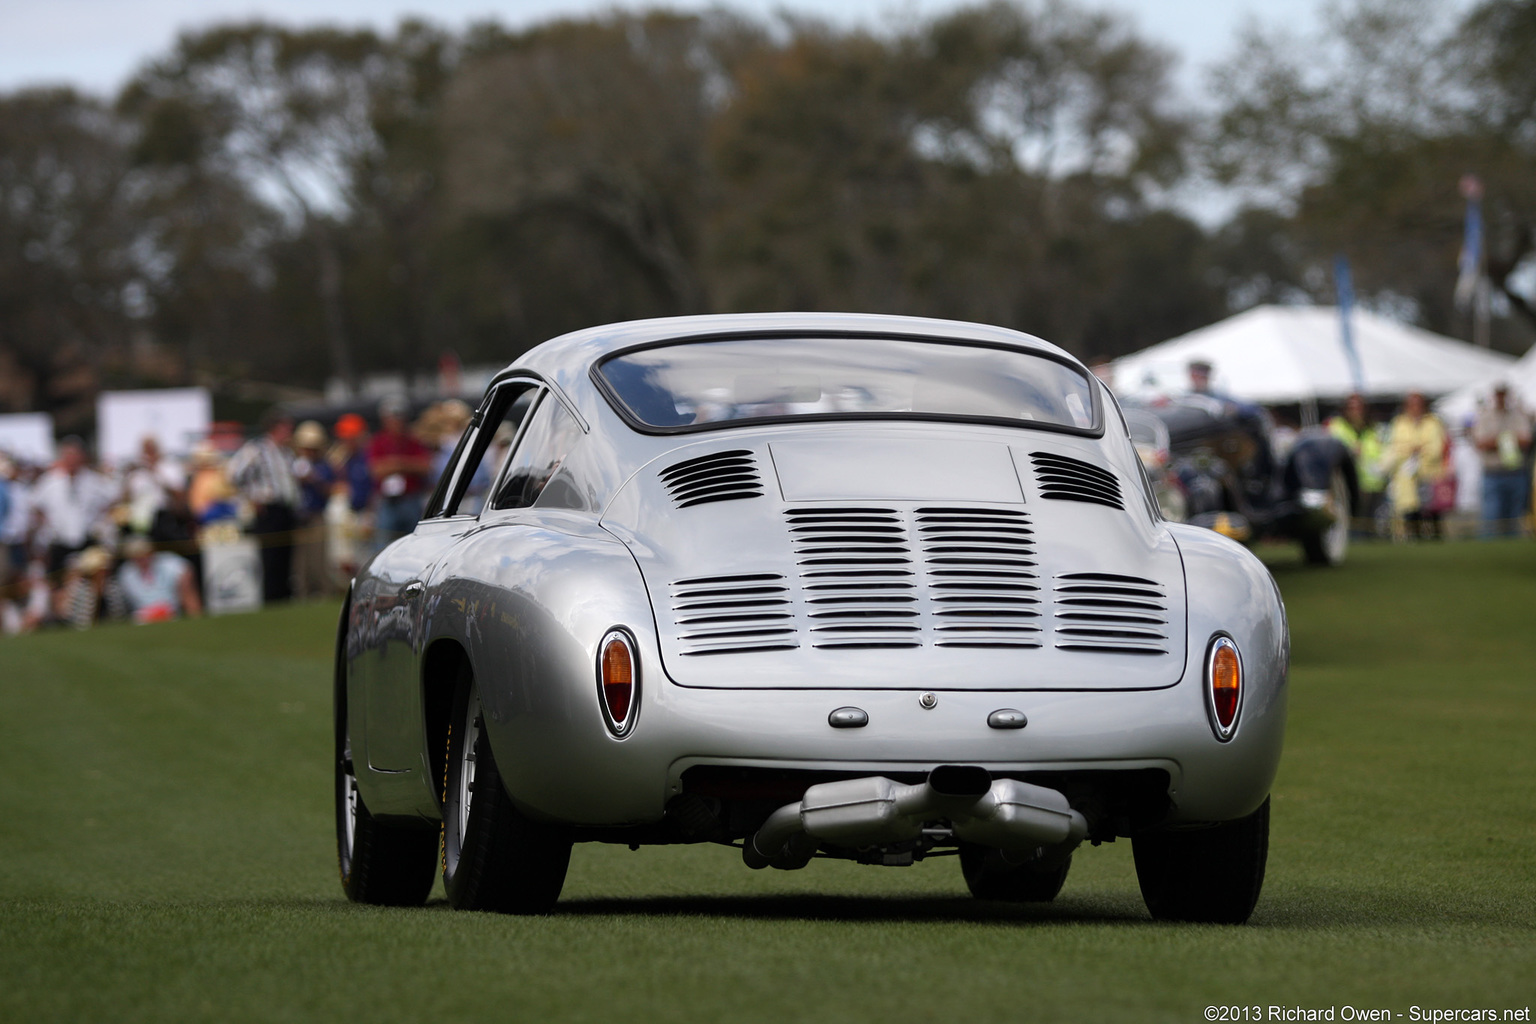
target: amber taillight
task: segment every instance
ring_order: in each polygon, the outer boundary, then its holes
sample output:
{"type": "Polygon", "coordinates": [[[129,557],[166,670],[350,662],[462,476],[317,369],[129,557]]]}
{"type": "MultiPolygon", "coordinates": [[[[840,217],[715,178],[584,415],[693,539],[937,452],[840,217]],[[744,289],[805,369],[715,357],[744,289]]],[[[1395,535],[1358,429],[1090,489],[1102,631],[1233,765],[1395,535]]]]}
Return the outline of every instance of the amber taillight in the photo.
{"type": "Polygon", "coordinates": [[[1239,651],[1230,637],[1219,635],[1212,640],[1207,654],[1205,675],[1211,724],[1217,738],[1223,741],[1229,740],[1235,732],[1242,701],[1243,673],[1239,651]]]}
{"type": "Polygon", "coordinates": [[[629,731],[636,716],[639,690],[638,669],[633,645],[628,634],[621,630],[612,630],[603,638],[599,651],[599,688],[607,725],[616,736],[623,736],[629,731]]]}

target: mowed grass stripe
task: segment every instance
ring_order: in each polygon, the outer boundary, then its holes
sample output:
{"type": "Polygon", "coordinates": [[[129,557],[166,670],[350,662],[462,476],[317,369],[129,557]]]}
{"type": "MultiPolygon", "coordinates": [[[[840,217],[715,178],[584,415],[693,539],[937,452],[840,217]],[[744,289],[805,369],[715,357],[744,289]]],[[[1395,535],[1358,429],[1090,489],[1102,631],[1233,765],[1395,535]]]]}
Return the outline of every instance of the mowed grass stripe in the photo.
{"type": "Polygon", "coordinates": [[[329,692],[323,656],[333,634],[335,609],[310,605],[260,615],[155,627],[109,627],[87,633],[53,632],[0,645],[2,759],[9,784],[0,790],[0,892],[145,898],[213,886],[224,895],[264,894],[310,872],[309,862],[326,837],[312,836],[314,820],[329,808],[329,692]]]}
{"type": "Polygon", "coordinates": [[[1196,1021],[1208,1003],[1386,1006],[1525,1006],[1536,992],[1536,751],[1536,545],[1501,544],[1355,549],[1341,571],[1308,572],[1276,554],[1275,569],[1288,602],[1295,649],[1289,742],[1276,789],[1269,882],[1252,924],[1242,929],[1157,925],[1145,917],[1126,841],[1080,852],[1062,897],[1049,907],[1009,907],[970,900],[952,858],[896,870],[818,861],[802,872],[747,871],[734,851],[713,846],[646,849],[578,846],[559,912],[541,920],[454,913],[439,901],[413,912],[354,907],[342,899],[335,875],[330,798],[329,666],[336,608],[317,604],[210,621],[39,635],[0,643],[0,1021],[19,1020],[570,1020],[941,1020],[1098,1019],[1196,1021]]]}

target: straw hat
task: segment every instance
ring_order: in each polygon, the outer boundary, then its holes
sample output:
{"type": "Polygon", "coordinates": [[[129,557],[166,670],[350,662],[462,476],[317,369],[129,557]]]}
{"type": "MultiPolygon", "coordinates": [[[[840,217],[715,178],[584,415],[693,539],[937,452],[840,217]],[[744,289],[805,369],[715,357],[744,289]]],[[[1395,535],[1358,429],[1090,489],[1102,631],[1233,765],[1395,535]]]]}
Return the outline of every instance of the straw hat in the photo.
{"type": "Polygon", "coordinates": [[[472,417],[472,412],[467,403],[458,399],[447,399],[439,404],[439,414],[445,433],[461,434],[468,426],[472,417]]]}
{"type": "Polygon", "coordinates": [[[221,457],[217,448],[210,441],[204,441],[195,446],[191,453],[190,458],[191,463],[194,468],[205,468],[220,465],[221,457]]]}
{"type": "Polygon", "coordinates": [[[432,405],[425,409],[418,417],[412,427],[412,432],[418,439],[427,444],[434,445],[440,441],[445,432],[444,422],[440,405],[432,405]]]}
{"type": "Polygon", "coordinates": [[[306,420],[299,424],[293,436],[293,447],[301,449],[321,449],[325,447],[327,440],[325,429],[319,422],[312,420],[306,420]]]}
{"type": "Polygon", "coordinates": [[[97,545],[85,549],[78,554],[75,559],[75,566],[82,574],[91,575],[110,567],[112,560],[112,555],[105,547],[97,545]]]}

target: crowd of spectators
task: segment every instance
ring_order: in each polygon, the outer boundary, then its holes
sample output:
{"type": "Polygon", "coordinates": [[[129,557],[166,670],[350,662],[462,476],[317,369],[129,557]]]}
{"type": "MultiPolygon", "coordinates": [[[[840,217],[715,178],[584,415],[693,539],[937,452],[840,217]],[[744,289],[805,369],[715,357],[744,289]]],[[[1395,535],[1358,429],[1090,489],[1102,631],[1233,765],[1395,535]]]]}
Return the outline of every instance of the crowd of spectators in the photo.
{"type": "Polygon", "coordinates": [[[1357,514],[1367,525],[1383,520],[1394,538],[1440,539],[1444,517],[1456,509],[1472,509],[1478,517],[1482,537],[1520,536],[1530,509],[1533,478],[1532,453],[1532,416],[1517,405],[1506,384],[1500,384],[1471,420],[1448,427],[1430,408],[1423,394],[1409,393],[1398,413],[1388,422],[1376,422],[1362,396],[1354,395],[1328,424],[1330,432],[1347,445],[1355,457],[1361,495],[1357,514]]]}
{"type": "Polygon", "coordinates": [[[260,552],[262,597],[267,603],[342,591],[359,564],[389,541],[413,529],[430,489],[470,420],[469,406],[454,399],[431,405],[412,423],[403,400],[382,402],[376,432],[363,416],[352,412],[327,423],[311,419],[297,424],[280,410],[267,415],[256,436],[228,452],[209,440],[198,444],[184,461],[165,454],[153,437],[145,437],[135,460],[115,466],[94,461],[82,438],[63,438],[51,466],[32,465],[0,453],[0,630],[9,635],[50,626],[86,627],[107,619],[152,622],[204,613],[202,554],[208,545],[253,538],[260,552]]]}
{"type": "MultiPolygon", "coordinates": [[[[426,498],[470,421],[470,408],[458,399],[436,403],[412,421],[403,399],[381,402],[376,432],[361,415],[348,412],[328,424],[272,412],[254,437],[229,452],[205,440],[183,461],[164,454],[153,437],[144,437],[137,458],[119,466],[94,463],[82,438],[63,438],[51,466],[31,465],[0,453],[0,628],[6,635],[58,624],[84,628],[106,618],[147,622],[203,614],[201,556],[207,545],[253,537],[260,551],[262,600],[274,602],[340,592],[360,564],[389,541],[415,528],[426,498]]],[[[1419,394],[1411,394],[1391,422],[1378,422],[1361,396],[1353,396],[1328,428],[1355,453],[1361,499],[1357,516],[1390,523],[1395,536],[1439,537],[1442,516],[1478,490],[1483,536],[1521,533],[1530,507],[1532,487],[1532,419],[1501,384],[1473,420],[1448,430],[1419,394]]],[[[460,507],[473,510],[488,488],[491,459],[484,460],[460,507]]]]}

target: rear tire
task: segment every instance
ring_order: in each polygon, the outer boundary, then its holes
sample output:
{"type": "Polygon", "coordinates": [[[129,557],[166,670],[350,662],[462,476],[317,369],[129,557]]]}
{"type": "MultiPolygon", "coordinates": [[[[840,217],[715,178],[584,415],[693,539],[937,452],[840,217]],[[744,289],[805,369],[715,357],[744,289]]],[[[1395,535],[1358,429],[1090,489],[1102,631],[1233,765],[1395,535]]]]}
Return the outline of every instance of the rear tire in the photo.
{"type": "Polygon", "coordinates": [[[449,902],[457,909],[493,911],[512,914],[547,914],[557,902],[567,871],[572,841],[566,828],[530,819],[515,808],[502,782],[485,730],[478,691],[467,671],[457,686],[449,731],[441,852],[443,876],[449,902]]]}
{"type": "Polygon", "coordinates": [[[1242,924],[1251,916],[1262,888],[1267,858],[1270,802],[1267,797],[1258,810],[1244,818],[1197,830],[1152,832],[1133,838],[1133,851],[1138,880],[1145,903],[1155,920],[1231,924],[1242,924]]]}
{"type": "Polygon", "coordinates": [[[335,788],[338,858],[342,888],[351,901],[367,904],[391,906],[418,906],[424,903],[434,883],[436,836],[431,828],[404,827],[381,822],[368,811],[357,786],[348,720],[345,669],[340,667],[334,689],[335,743],[335,788]]]}
{"type": "Polygon", "coordinates": [[[975,898],[1011,902],[1050,902],[1060,893],[1071,866],[1071,856],[1051,868],[1041,868],[1033,864],[1011,865],[999,862],[988,848],[963,843],[960,848],[961,867],[968,888],[975,898]]]}

